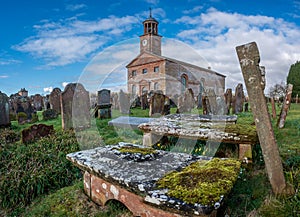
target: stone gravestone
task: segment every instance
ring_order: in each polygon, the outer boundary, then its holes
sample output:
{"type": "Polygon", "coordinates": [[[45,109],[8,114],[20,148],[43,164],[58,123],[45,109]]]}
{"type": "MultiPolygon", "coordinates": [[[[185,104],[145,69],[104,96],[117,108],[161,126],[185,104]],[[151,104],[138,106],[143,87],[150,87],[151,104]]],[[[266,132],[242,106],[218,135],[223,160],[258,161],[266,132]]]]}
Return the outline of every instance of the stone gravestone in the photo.
{"type": "Polygon", "coordinates": [[[286,91],[286,93],[284,101],[282,107],[277,124],[277,125],[279,128],[283,128],[285,124],[285,122],[289,107],[290,107],[291,102],[291,98],[292,94],[293,86],[292,84],[288,84],[286,91]]]}
{"type": "Polygon", "coordinates": [[[216,99],[217,106],[216,110],[216,114],[214,115],[226,115],[228,110],[226,105],[225,98],[224,96],[217,96],[216,99]]]}
{"type": "Polygon", "coordinates": [[[193,92],[191,88],[187,88],[184,93],[183,96],[180,97],[178,101],[178,113],[192,112],[190,111],[195,107],[195,103],[194,96],[193,92]]]}
{"type": "Polygon", "coordinates": [[[203,100],[203,114],[206,115],[213,115],[217,114],[217,97],[213,89],[208,89],[204,95],[203,100]]]}
{"type": "Polygon", "coordinates": [[[241,112],[243,112],[243,108],[245,97],[244,98],[243,85],[240,83],[239,83],[236,88],[235,91],[235,98],[234,103],[233,107],[234,105],[234,110],[235,114],[237,114],[241,112]]]}
{"type": "Polygon", "coordinates": [[[232,104],[232,89],[230,88],[228,88],[225,93],[225,101],[227,109],[227,115],[231,114],[230,113],[231,108],[232,104]]]}
{"type": "Polygon", "coordinates": [[[263,155],[268,176],[274,193],[279,194],[283,193],[286,189],[287,185],[286,186],[285,178],[283,172],[282,160],[280,156],[278,147],[276,143],[275,137],[266,101],[262,86],[262,77],[261,72],[259,67],[260,57],[257,45],[255,42],[252,42],[247,44],[236,47],[236,50],[246,86],[249,97],[249,100],[253,114],[253,118],[254,118],[258,136],[263,155]]]}
{"type": "Polygon", "coordinates": [[[110,90],[106,89],[101,89],[103,90],[98,91],[98,97],[96,109],[98,110],[98,118],[103,119],[111,118],[111,107],[112,105],[110,100],[111,98],[110,94],[110,90]]]}
{"type": "Polygon", "coordinates": [[[54,88],[50,94],[49,99],[50,104],[50,108],[53,109],[59,114],[61,113],[61,108],[60,99],[61,89],[59,88],[54,88]]]}
{"type": "Polygon", "coordinates": [[[130,114],[130,99],[129,95],[123,92],[123,90],[120,90],[119,95],[119,108],[121,113],[124,114],[130,114]]]}
{"type": "Polygon", "coordinates": [[[63,130],[72,129],[70,128],[79,129],[84,129],[90,127],[91,123],[90,116],[90,110],[89,106],[90,104],[89,93],[85,89],[82,84],[78,83],[71,83],[66,86],[64,90],[61,94],[60,103],[61,101],[61,108],[62,126],[63,130]]]}
{"type": "Polygon", "coordinates": [[[151,96],[150,101],[150,106],[149,115],[150,117],[159,114],[164,114],[165,98],[165,97],[162,93],[156,92],[151,96]]]}
{"type": "Polygon", "coordinates": [[[112,108],[118,110],[119,110],[118,94],[119,93],[115,93],[115,92],[111,94],[112,96],[112,108]]]}
{"type": "Polygon", "coordinates": [[[143,110],[147,110],[145,109],[149,108],[147,94],[147,92],[144,92],[141,96],[141,107],[143,110]]]}
{"type": "Polygon", "coordinates": [[[42,111],[44,102],[43,101],[43,97],[39,94],[35,94],[33,97],[33,105],[35,110],[38,111],[42,111]]]}
{"type": "Polygon", "coordinates": [[[0,127],[6,127],[10,126],[10,120],[9,115],[10,111],[9,100],[8,96],[0,91],[0,127]]]}

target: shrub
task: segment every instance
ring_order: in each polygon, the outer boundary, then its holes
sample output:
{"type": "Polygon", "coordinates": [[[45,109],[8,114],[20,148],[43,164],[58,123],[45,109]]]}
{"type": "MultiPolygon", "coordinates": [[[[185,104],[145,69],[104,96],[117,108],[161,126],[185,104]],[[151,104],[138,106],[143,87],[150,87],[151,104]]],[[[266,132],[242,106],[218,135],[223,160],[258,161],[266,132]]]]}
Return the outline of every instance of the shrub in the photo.
{"type": "Polygon", "coordinates": [[[57,112],[55,110],[51,109],[46,109],[48,110],[43,111],[42,116],[43,114],[43,120],[49,120],[56,119],[58,116],[57,112]]]}
{"type": "Polygon", "coordinates": [[[35,143],[25,145],[11,146],[7,147],[0,151],[0,197],[1,207],[11,209],[30,204],[32,200],[38,196],[71,184],[77,178],[81,176],[80,170],[72,165],[65,157],[67,153],[74,152],[79,150],[77,141],[73,133],[69,132],[58,132],[49,137],[45,137],[35,143]]]}
{"type": "Polygon", "coordinates": [[[27,118],[28,118],[26,113],[24,112],[19,112],[17,115],[17,119],[19,124],[24,124],[26,122],[27,118]]]}

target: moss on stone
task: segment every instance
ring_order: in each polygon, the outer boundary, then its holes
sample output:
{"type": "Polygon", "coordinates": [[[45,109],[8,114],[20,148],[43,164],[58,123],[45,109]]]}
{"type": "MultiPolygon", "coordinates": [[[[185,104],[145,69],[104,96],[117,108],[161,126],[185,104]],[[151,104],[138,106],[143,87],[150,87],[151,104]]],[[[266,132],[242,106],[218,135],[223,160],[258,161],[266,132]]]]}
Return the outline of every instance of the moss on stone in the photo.
{"type": "Polygon", "coordinates": [[[157,151],[153,148],[149,147],[144,147],[128,146],[123,146],[117,150],[121,153],[133,153],[131,154],[138,153],[144,155],[151,154],[155,154],[156,152],[157,151]]]}
{"type": "Polygon", "coordinates": [[[226,126],[222,125],[216,125],[212,128],[216,129],[220,129],[227,133],[233,133],[240,137],[243,140],[248,141],[254,143],[259,142],[258,137],[255,125],[245,124],[227,124],[226,126]]]}
{"type": "Polygon", "coordinates": [[[157,182],[158,188],[167,188],[168,190],[167,195],[181,200],[189,204],[197,204],[213,206],[217,202],[221,200],[221,197],[227,195],[230,191],[234,184],[238,176],[240,168],[241,163],[237,160],[233,159],[223,159],[215,158],[209,161],[198,161],[191,164],[179,172],[175,171],[167,174],[157,182]]]}

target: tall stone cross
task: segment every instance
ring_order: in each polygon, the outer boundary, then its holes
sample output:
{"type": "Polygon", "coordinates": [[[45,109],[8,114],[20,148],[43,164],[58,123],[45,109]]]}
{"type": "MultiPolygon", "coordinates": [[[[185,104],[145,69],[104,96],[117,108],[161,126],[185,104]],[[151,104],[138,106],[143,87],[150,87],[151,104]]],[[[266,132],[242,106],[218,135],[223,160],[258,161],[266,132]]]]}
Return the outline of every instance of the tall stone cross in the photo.
{"type": "Polygon", "coordinates": [[[236,47],[237,54],[239,59],[240,66],[242,71],[248,94],[250,103],[252,110],[259,139],[262,150],[266,168],[270,183],[271,183],[272,189],[275,194],[279,194],[283,193],[286,188],[286,184],[283,172],[283,168],[279,152],[278,146],[277,146],[267,106],[263,89],[264,89],[264,82],[262,78],[262,74],[261,69],[259,65],[260,59],[259,51],[256,42],[251,42],[251,43],[239,46],[236,47]]]}

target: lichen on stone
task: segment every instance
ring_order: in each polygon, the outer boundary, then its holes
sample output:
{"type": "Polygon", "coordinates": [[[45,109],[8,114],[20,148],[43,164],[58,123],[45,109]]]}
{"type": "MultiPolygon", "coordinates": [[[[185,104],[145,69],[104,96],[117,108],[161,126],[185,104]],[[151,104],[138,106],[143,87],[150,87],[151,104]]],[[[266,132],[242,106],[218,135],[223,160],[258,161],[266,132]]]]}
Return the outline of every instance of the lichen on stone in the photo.
{"type": "Polygon", "coordinates": [[[179,172],[175,171],[169,173],[157,181],[157,187],[161,189],[167,189],[167,195],[174,198],[179,199],[186,203],[191,204],[198,204],[210,206],[214,206],[214,204],[221,201],[223,197],[229,193],[233,186],[238,176],[240,169],[241,162],[235,159],[223,159],[215,158],[207,162],[203,160],[192,163],[179,172]]]}
{"type": "Polygon", "coordinates": [[[152,154],[156,153],[156,150],[154,148],[148,147],[143,147],[131,146],[127,145],[129,146],[123,146],[117,149],[119,152],[124,153],[129,153],[136,154],[138,153],[143,155],[152,154]]]}

